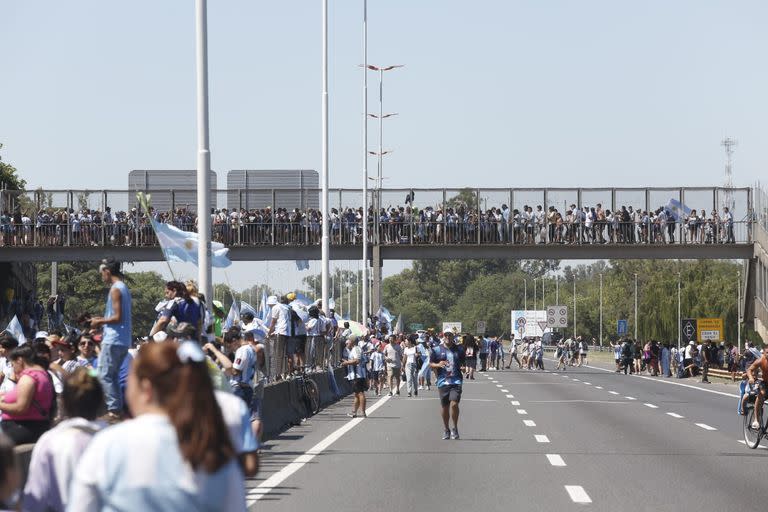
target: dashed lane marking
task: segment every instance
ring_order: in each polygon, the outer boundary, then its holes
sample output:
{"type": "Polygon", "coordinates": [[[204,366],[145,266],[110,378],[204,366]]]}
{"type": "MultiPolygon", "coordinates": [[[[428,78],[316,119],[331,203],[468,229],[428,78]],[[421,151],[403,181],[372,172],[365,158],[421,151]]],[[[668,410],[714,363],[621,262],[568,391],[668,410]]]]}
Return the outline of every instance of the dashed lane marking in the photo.
{"type": "MultiPolygon", "coordinates": [[[[763,449],[768,450],[768,446],[759,445],[758,448],[759,449],[763,449]]],[[[746,442],[743,440],[738,440],[738,442],[744,445],[746,445],[746,442]]]]}
{"type": "Polygon", "coordinates": [[[516,412],[520,415],[527,415],[527,411],[524,409],[517,409],[516,412]]]}
{"type": "Polygon", "coordinates": [[[539,443],[548,443],[550,442],[548,437],[545,435],[540,435],[540,434],[534,436],[536,441],[539,443]]]}
{"type": "Polygon", "coordinates": [[[585,385],[590,385],[592,384],[588,382],[584,382],[585,385]]]}
{"type": "Polygon", "coordinates": [[[695,425],[703,429],[710,431],[715,431],[718,429],[716,428],[703,423],[696,423],[695,425]]]}
{"type": "Polygon", "coordinates": [[[600,386],[595,386],[596,389],[602,390],[604,388],[600,386]]]}
{"type": "Polygon", "coordinates": [[[619,393],[614,391],[608,391],[610,394],[615,395],[619,395],[619,393]]]}
{"type": "Polygon", "coordinates": [[[523,420],[523,423],[528,427],[535,427],[536,425],[536,423],[532,420],[523,420]]]}
{"type": "Polygon", "coordinates": [[[653,409],[657,409],[659,407],[653,404],[648,403],[644,403],[645,406],[653,409]]]}
{"type": "Polygon", "coordinates": [[[565,485],[565,488],[569,495],[571,499],[574,503],[579,503],[583,504],[592,503],[592,501],[582,486],[572,485],[565,485]]]}
{"type": "Polygon", "coordinates": [[[672,417],[677,419],[681,419],[685,417],[683,416],[673,412],[667,412],[666,414],[672,417]]]}
{"type": "Polygon", "coordinates": [[[504,393],[509,393],[509,390],[505,389],[501,389],[501,392],[504,393]]]}
{"type": "Polygon", "coordinates": [[[628,400],[637,400],[636,398],[628,396],[626,396],[624,397],[628,400]]]}
{"type": "Polygon", "coordinates": [[[510,394],[508,394],[507,393],[506,398],[514,398],[514,395],[510,394]]]}
{"type": "Polygon", "coordinates": [[[512,403],[511,404],[515,406],[519,406],[521,402],[514,400],[510,402],[512,403]]]}
{"type": "Polygon", "coordinates": [[[546,456],[551,465],[557,467],[565,467],[566,465],[565,461],[563,459],[560,455],[556,454],[546,454],[546,456]]]}

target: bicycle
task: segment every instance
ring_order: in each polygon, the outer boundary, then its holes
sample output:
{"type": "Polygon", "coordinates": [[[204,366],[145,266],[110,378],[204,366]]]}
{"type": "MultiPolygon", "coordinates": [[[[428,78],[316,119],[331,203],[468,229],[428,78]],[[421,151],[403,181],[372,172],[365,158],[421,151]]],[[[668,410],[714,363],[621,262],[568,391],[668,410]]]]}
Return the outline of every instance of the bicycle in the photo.
{"type": "Polygon", "coordinates": [[[296,375],[295,379],[298,383],[298,387],[301,401],[305,406],[308,418],[318,413],[321,407],[321,404],[319,388],[316,382],[304,373],[300,373],[296,375]]]}
{"type": "Polygon", "coordinates": [[[768,438],[768,425],[765,420],[764,410],[766,403],[764,402],[760,417],[758,420],[760,427],[756,429],[751,426],[755,415],[755,402],[758,394],[750,395],[745,405],[746,409],[746,414],[744,415],[743,430],[745,444],[752,449],[756,449],[763,438],[768,438]]]}

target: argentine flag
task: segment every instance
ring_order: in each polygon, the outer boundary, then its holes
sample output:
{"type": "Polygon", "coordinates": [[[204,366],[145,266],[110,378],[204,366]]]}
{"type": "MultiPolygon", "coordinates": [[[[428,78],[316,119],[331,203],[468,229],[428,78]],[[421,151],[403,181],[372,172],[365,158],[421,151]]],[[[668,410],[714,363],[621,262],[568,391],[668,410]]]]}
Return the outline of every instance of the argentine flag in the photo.
{"type": "Polygon", "coordinates": [[[246,313],[248,313],[252,314],[254,318],[258,318],[260,316],[259,315],[253,306],[246,302],[241,300],[240,303],[240,315],[242,315],[246,313]]]}
{"type": "Polygon", "coordinates": [[[240,321],[240,316],[235,303],[233,302],[231,306],[228,314],[222,326],[223,330],[227,331],[231,329],[234,325],[239,325],[240,321]]]}
{"type": "MultiPolygon", "coordinates": [[[[153,220],[152,224],[165,257],[167,261],[187,262],[191,262],[198,266],[198,234],[194,232],[190,232],[184,231],[172,225],[157,222],[153,220]]],[[[231,262],[228,257],[228,250],[223,244],[216,242],[211,242],[211,250],[212,252],[211,263],[213,267],[222,268],[230,266],[231,262]]]]}
{"type": "Polygon", "coordinates": [[[18,319],[16,315],[14,316],[7,326],[6,331],[15,337],[20,345],[26,344],[27,340],[23,332],[22,326],[18,319]]]}

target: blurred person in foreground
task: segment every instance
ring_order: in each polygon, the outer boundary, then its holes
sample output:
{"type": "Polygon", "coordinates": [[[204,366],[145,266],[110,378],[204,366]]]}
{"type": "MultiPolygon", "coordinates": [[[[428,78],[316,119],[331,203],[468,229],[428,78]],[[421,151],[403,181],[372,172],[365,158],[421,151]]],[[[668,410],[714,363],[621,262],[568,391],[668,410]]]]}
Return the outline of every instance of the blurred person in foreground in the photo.
{"type": "Polygon", "coordinates": [[[63,511],[68,503],[69,488],[78,460],[95,434],[106,425],[102,422],[95,421],[104,408],[104,393],[94,370],[83,368],[77,368],[65,378],[61,400],[64,420],[40,437],[32,452],[27,481],[24,491],[22,510],[63,511]]]}
{"type": "Polygon", "coordinates": [[[22,477],[20,468],[18,466],[14,452],[14,445],[11,439],[0,432],[0,510],[15,510],[18,494],[18,492],[22,477]]]}
{"type": "Polygon", "coordinates": [[[128,379],[127,400],[134,417],[97,434],[80,459],[70,491],[69,511],[129,510],[155,510],[187,512],[202,510],[241,511],[246,510],[243,474],[238,464],[230,435],[215,397],[204,354],[196,342],[147,344],[141,348],[134,361],[128,379]]]}

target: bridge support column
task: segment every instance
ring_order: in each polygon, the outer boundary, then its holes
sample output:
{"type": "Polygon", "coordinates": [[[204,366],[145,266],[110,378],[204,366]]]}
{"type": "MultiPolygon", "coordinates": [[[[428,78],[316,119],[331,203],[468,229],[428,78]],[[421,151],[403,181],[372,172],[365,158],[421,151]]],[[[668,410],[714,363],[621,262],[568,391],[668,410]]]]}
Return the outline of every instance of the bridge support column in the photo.
{"type": "Polygon", "coordinates": [[[51,263],[51,287],[50,292],[51,296],[57,295],[58,291],[58,263],[55,261],[51,263]]]}
{"type": "Polygon", "coordinates": [[[382,264],[380,246],[377,244],[372,246],[372,278],[373,282],[372,285],[372,299],[370,309],[370,314],[375,314],[381,305],[381,293],[382,271],[382,264]]]}

